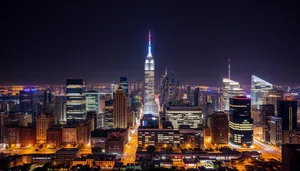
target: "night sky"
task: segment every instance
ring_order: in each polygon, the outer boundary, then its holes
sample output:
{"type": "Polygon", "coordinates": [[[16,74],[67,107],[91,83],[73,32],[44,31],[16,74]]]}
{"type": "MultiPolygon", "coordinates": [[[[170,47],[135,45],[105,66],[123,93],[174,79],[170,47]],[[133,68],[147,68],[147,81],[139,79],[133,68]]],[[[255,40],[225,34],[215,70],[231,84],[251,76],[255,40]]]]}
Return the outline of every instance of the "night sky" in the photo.
{"type": "Polygon", "coordinates": [[[274,84],[300,84],[300,16],[299,7],[295,1],[284,4],[277,1],[266,1],[258,3],[251,1],[223,1],[197,0],[188,2],[184,1],[147,1],[143,0],[131,1],[118,1],[100,0],[96,3],[72,1],[74,3],[50,3],[23,1],[9,1],[0,3],[1,24],[0,31],[1,40],[0,53],[1,58],[0,77],[0,84],[28,84],[55,83],[64,84],[66,77],[86,79],[88,83],[117,81],[120,76],[127,76],[131,81],[144,78],[144,60],[147,53],[147,33],[149,29],[153,32],[152,52],[156,63],[156,81],[163,74],[165,66],[176,72],[177,79],[186,84],[221,84],[222,78],[227,76],[227,58],[231,56],[231,78],[244,84],[250,84],[252,73],[274,84]]]}

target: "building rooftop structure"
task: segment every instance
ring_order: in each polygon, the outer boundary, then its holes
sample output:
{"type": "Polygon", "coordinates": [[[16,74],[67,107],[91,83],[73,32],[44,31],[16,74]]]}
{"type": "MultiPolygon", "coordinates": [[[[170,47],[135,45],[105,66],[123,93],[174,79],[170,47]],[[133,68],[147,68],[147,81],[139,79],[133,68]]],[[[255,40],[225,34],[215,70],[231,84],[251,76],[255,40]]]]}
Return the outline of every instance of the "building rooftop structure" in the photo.
{"type": "Polygon", "coordinates": [[[60,154],[71,153],[76,153],[80,150],[77,148],[63,148],[61,149],[56,151],[56,154],[60,154]]]}

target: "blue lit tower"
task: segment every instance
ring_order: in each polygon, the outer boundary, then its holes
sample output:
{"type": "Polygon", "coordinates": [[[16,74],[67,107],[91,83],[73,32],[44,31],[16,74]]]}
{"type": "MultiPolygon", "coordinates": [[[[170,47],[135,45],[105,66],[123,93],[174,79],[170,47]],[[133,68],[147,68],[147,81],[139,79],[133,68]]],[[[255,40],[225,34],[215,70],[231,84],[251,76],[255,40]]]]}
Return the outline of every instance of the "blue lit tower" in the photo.
{"type": "Polygon", "coordinates": [[[145,77],[144,102],[144,113],[147,114],[156,114],[157,112],[157,106],[155,102],[154,82],[154,76],[155,66],[154,59],[151,52],[151,33],[149,30],[149,35],[148,37],[149,39],[148,54],[145,60],[145,77]]]}
{"type": "Polygon", "coordinates": [[[125,94],[126,100],[127,100],[129,92],[128,94],[128,81],[127,77],[120,77],[120,83],[123,90],[125,94]]]}

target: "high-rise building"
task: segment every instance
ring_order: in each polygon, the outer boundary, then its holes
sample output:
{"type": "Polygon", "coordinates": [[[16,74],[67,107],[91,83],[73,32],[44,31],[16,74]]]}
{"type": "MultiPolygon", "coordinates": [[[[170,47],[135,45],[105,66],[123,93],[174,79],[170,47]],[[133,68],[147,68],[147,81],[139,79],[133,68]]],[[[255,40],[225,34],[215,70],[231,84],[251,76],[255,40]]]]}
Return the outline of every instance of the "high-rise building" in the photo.
{"type": "Polygon", "coordinates": [[[156,114],[157,112],[157,106],[155,102],[154,79],[154,74],[155,68],[154,57],[152,56],[151,47],[151,34],[149,30],[149,39],[148,54],[145,60],[145,84],[144,91],[145,89],[144,96],[144,113],[147,114],[156,114]]]}
{"type": "Polygon", "coordinates": [[[281,117],[282,121],[282,134],[283,144],[290,143],[290,133],[297,129],[297,101],[288,100],[284,100],[282,101],[278,101],[277,109],[277,113],[278,117],[281,117]]]}
{"type": "Polygon", "coordinates": [[[20,127],[20,143],[21,147],[34,147],[34,146],[36,143],[36,128],[34,126],[30,125],[31,126],[24,127],[20,127]]]}
{"type": "Polygon", "coordinates": [[[66,82],[66,90],[67,96],[66,101],[67,99],[66,112],[67,120],[74,119],[80,119],[78,120],[86,119],[86,82],[82,79],[67,79],[66,82]]]}
{"type": "Polygon", "coordinates": [[[253,120],[251,117],[251,100],[244,96],[236,96],[230,98],[230,142],[233,144],[241,146],[251,146],[253,142],[253,120]]]}
{"type": "Polygon", "coordinates": [[[51,114],[46,114],[42,113],[38,115],[36,119],[36,137],[37,141],[40,141],[45,142],[47,137],[47,130],[55,125],[55,116],[51,114]]]}
{"type": "Polygon", "coordinates": [[[60,100],[56,100],[54,104],[53,113],[56,118],[58,123],[65,122],[66,122],[66,102],[64,100],[58,99],[60,100]]]}
{"type": "Polygon", "coordinates": [[[200,90],[198,87],[194,89],[194,106],[199,106],[199,100],[200,94],[200,90]]]}
{"type": "Polygon", "coordinates": [[[240,88],[240,84],[238,82],[225,78],[223,80],[223,110],[225,111],[229,111],[229,100],[231,97],[238,96],[243,96],[244,94],[244,92],[242,88],[240,88]]]}
{"type": "Polygon", "coordinates": [[[52,97],[51,90],[50,89],[46,89],[44,92],[44,107],[47,108],[49,107],[52,101],[52,97]]]}
{"type": "Polygon", "coordinates": [[[33,96],[36,91],[36,89],[25,89],[21,91],[20,92],[20,112],[31,114],[34,114],[34,101],[33,96]]]}
{"type": "Polygon", "coordinates": [[[123,90],[120,86],[114,95],[113,110],[113,118],[114,128],[127,128],[127,112],[126,99],[125,94],[123,90]]]}
{"type": "Polygon", "coordinates": [[[110,101],[105,101],[104,114],[104,128],[112,128],[114,127],[114,123],[113,110],[114,110],[113,105],[113,100],[108,100],[110,101]]]}
{"type": "Polygon", "coordinates": [[[272,116],[275,116],[274,109],[274,105],[260,105],[259,112],[259,122],[258,122],[261,127],[262,125],[262,137],[263,141],[268,142],[270,142],[270,120],[272,116]]]}
{"type": "Polygon", "coordinates": [[[128,91],[128,81],[127,77],[120,77],[120,84],[125,94],[126,99],[128,102],[127,98],[128,99],[129,92],[128,91]]]}
{"type": "Polygon", "coordinates": [[[256,109],[259,109],[260,105],[264,105],[263,104],[264,99],[269,91],[272,90],[273,86],[272,84],[254,75],[252,75],[251,88],[251,106],[256,109]]]}
{"type": "Polygon", "coordinates": [[[281,146],[282,142],[282,119],[280,117],[272,116],[270,119],[270,143],[276,146],[281,146]]]}
{"type": "Polygon", "coordinates": [[[228,125],[229,121],[228,120],[228,116],[223,112],[215,112],[209,119],[208,125],[210,129],[211,136],[211,140],[212,144],[227,144],[228,142],[228,125]]]}
{"type": "Polygon", "coordinates": [[[198,127],[203,125],[204,124],[204,120],[202,111],[199,107],[193,106],[168,106],[170,107],[166,107],[165,111],[166,115],[166,121],[167,121],[171,122],[174,128],[174,129],[178,129],[180,125],[188,125],[192,128],[198,128],[198,127]]]}
{"type": "Polygon", "coordinates": [[[60,127],[52,127],[47,130],[47,145],[48,145],[52,148],[56,148],[60,146],[62,143],[62,128],[60,127]]]}
{"type": "Polygon", "coordinates": [[[275,116],[277,116],[277,101],[285,100],[284,99],[284,94],[283,90],[277,89],[278,88],[273,88],[273,89],[268,91],[268,93],[266,93],[263,103],[264,104],[270,104],[274,105],[275,112],[275,116]]]}
{"type": "Polygon", "coordinates": [[[167,69],[166,67],[165,74],[162,76],[161,81],[161,94],[160,98],[161,96],[160,102],[161,108],[163,111],[164,107],[164,103],[165,105],[168,101],[169,88],[168,83],[169,85],[168,81],[169,82],[167,73],[167,69]]]}
{"type": "Polygon", "coordinates": [[[90,127],[90,123],[88,122],[82,122],[76,125],[77,133],[77,144],[81,146],[82,147],[84,147],[88,145],[89,143],[90,145],[90,134],[91,130],[90,127]]]}
{"type": "Polygon", "coordinates": [[[89,112],[96,112],[96,114],[99,114],[100,112],[100,93],[96,91],[91,90],[86,93],[86,111],[89,112]]]}

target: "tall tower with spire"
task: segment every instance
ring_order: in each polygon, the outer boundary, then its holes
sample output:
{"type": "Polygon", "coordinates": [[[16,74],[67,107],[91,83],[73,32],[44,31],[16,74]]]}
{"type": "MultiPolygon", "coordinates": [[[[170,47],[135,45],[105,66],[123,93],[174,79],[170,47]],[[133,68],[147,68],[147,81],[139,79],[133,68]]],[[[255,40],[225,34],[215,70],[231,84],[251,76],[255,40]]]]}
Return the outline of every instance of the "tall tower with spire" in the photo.
{"type": "Polygon", "coordinates": [[[148,37],[149,44],[148,47],[148,54],[145,60],[145,80],[144,104],[144,114],[156,114],[157,112],[157,105],[155,102],[154,82],[154,74],[155,68],[154,57],[152,56],[151,47],[151,33],[149,30],[148,37]]]}

